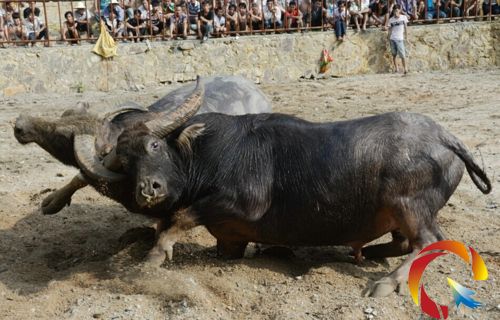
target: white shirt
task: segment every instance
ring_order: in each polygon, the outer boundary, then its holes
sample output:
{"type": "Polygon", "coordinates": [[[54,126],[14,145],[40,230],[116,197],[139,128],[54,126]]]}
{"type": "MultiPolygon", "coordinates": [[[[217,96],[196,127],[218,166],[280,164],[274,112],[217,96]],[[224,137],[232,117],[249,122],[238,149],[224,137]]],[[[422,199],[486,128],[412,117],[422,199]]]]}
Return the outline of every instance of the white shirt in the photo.
{"type": "Polygon", "coordinates": [[[215,26],[219,27],[224,26],[225,26],[226,21],[224,16],[219,16],[215,14],[214,15],[214,22],[215,26]]]}
{"type": "Polygon", "coordinates": [[[408,19],[406,15],[402,14],[400,14],[399,18],[393,17],[389,19],[389,25],[391,29],[390,41],[391,40],[404,40],[404,29],[407,23],[408,23],[408,19]]]}
{"type": "Polygon", "coordinates": [[[39,32],[43,27],[43,23],[40,22],[39,18],[35,16],[33,22],[29,21],[29,19],[25,19],[24,22],[25,29],[26,31],[26,35],[29,36],[29,34],[39,32]]]}
{"type": "Polygon", "coordinates": [[[74,15],[74,17],[75,21],[90,20],[91,17],[92,19],[92,15],[90,11],[91,10],[85,9],[83,11],[75,10],[74,15]]]}

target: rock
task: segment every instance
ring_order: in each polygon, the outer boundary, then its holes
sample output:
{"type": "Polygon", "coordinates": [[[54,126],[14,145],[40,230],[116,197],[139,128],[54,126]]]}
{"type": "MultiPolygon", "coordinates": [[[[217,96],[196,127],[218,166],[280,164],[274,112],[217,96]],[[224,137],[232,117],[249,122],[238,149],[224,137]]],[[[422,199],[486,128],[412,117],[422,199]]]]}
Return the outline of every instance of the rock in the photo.
{"type": "Polygon", "coordinates": [[[194,49],[194,43],[191,41],[182,41],[179,46],[178,48],[183,51],[190,50],[194,49]]]}
{"type": "Polygon", "coordinates": [[[3,95],[7,97],[16,95],[21,93],[25,93],[26,92],[26,88],[24,85],[20,84],[19,85],[8,87],[3,90],[3,95]]]}
{"type": "Polygon", "coordinates": [[[373,308],[369,307],[365,309],[364,312],[366,314],[372,314],[374,310],[373,308]]]}

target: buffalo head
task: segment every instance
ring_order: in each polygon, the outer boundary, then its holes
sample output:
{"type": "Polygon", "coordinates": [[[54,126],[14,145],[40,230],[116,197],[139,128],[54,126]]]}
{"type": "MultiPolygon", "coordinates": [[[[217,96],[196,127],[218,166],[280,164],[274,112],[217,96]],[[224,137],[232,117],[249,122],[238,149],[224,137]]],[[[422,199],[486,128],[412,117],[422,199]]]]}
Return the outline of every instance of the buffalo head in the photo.
{"type": "Polygon", "coordinates": [[[151,207],[161,202],[174,203],[180,196],[185,179],[181,157],[181,153],[188,152],[190,141],[202,132],[205,127],[201,124],[191,125],[183,130],[171,141],[170,137],[171,133],[182,125],[197,112],[201,105],[204,92],[203,85],[198,77],[196,87],[190,97],[185,100],[183,104],[166,114],[161,114],[156,118],[146,122],[137,124],[123,131],[118,138],[116,149],[106,157],[104,161],[100,161],[95,146],[95,138],[89,135],[82,135],[75,137],[75,153],[80,167],[86,175],[98,179],[111,182],[116,182],[127,177],[134,180],[136,188],[135,193],[137,204],[142,207],[151,207]],[[118,174],[114,171],[119,171],[127,175],[118,174]]]}

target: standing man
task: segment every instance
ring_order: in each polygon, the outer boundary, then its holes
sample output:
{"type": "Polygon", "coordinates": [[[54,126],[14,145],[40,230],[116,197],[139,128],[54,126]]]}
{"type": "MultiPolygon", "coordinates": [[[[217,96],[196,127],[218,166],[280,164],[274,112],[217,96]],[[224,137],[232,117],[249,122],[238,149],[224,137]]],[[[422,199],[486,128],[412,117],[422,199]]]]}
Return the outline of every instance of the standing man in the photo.
{"type": "Polygon", "coordinates": [[[407,27],[408,19],[406,15],[401,14],[401,7],[398,5],[394,5],[391,16],[389,20],[389,31],[388,36],[390,44],[392,56],[393,56],[394,70],[395,73],[399,72],[399,70],[396,59],[398,55],[402,60],[405,75],[407,74],[406,55],[404,41],[406,37],[407,40],[407,27]]]}

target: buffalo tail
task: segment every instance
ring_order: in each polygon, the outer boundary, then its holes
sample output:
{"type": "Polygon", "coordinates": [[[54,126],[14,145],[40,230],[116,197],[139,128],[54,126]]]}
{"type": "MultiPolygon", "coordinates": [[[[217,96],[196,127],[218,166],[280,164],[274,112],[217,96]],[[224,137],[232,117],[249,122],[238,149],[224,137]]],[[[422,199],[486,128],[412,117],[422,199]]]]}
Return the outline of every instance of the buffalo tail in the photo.
{"type": "Polygon", "coordinates": [[[444,139],[446,146],[456,154],[465,164],[467,171],[473,182],[476,186],[482,193],[486,194],[490,193],[492,189],[490,181],[485,172],[475,163],[473,158],[467,149],[464,144],[455,137],[448,133],[446,138],[444,139]]]}

